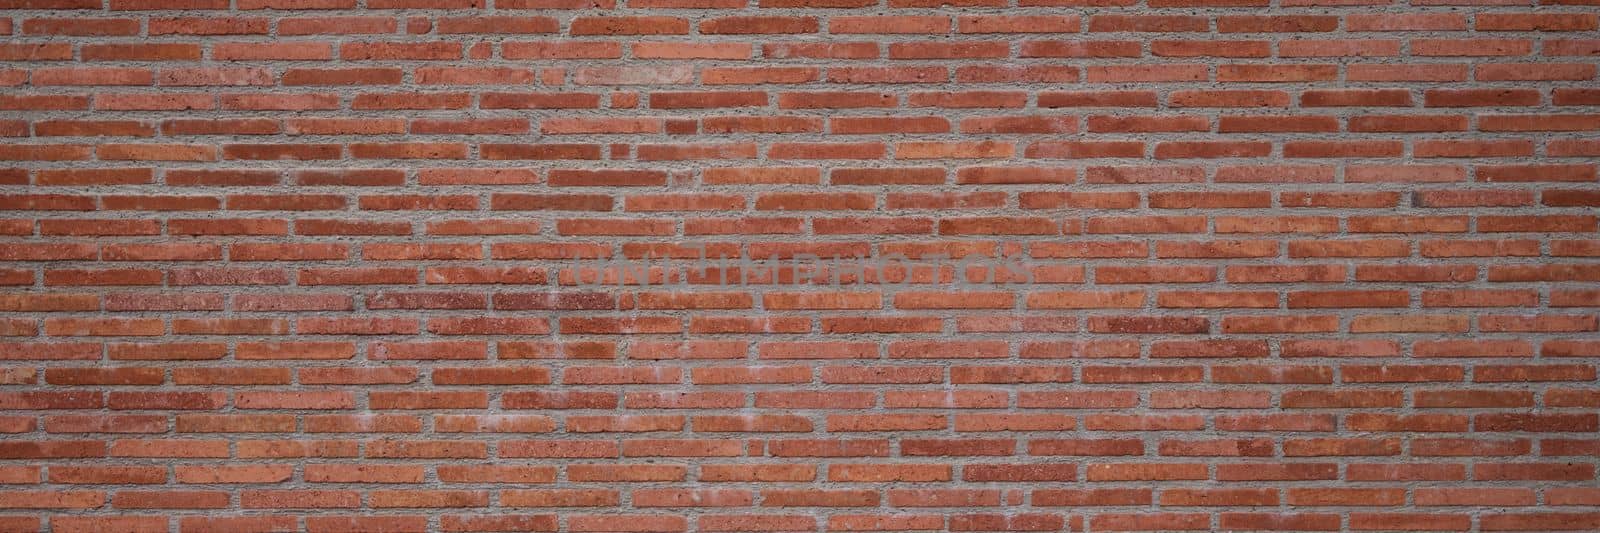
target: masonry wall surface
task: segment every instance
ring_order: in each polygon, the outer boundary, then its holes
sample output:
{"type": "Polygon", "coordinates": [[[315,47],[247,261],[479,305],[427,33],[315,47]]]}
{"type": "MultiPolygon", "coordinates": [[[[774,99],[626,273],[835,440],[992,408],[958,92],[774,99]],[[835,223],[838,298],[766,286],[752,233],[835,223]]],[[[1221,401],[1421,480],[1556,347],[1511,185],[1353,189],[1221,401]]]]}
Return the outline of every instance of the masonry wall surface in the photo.
{"type": "Polygon", "coordinates": [[[1600,530],[1600,335],[1600,184],[1600,34],[1594,0],[450,0],[0,0],[0,530],[109,531],[1413,531],[1600,530]]]}

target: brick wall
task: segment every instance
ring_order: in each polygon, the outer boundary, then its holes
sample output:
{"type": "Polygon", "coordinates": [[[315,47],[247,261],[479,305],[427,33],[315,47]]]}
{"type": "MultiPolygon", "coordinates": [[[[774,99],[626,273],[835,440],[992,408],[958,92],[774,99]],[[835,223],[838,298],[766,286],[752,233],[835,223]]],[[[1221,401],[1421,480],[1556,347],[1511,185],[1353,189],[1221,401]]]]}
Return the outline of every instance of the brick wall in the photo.
{"type": "Polygon", "coordinates": [[[683,0],[153,0],[0,0],[0,531],[645,531],[1600,530],[1599,240],[1597,236],[1600,30],[1591,0],[976,0],[683,0]],[[786,262],[702,262],[701,252],[786,262]]]}

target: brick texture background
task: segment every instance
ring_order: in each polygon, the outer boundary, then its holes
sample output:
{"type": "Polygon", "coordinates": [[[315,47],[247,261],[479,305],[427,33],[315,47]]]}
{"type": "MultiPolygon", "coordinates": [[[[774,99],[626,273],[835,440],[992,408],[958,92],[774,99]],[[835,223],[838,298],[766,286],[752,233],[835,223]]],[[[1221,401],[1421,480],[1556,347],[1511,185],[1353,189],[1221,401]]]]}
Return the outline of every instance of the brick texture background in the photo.
{"type": "Polygon", "coordinates": [[[1600,530],[1599,240],[1597,236],[1600,31],[1591,0],[693,0],[0,0],[0,531],[649,531],[1600,530]],[[706,269],[692,261],[701,247],[713,255],[865,257],[860,271],[819,263],[800,270],[706,269]],[[883,257],[1006,256],[1017,268],[954,285],[977,268],[907,269],[883,257]],[[654,258],[642,274],[597,264],[590,258],[654,258]]]}

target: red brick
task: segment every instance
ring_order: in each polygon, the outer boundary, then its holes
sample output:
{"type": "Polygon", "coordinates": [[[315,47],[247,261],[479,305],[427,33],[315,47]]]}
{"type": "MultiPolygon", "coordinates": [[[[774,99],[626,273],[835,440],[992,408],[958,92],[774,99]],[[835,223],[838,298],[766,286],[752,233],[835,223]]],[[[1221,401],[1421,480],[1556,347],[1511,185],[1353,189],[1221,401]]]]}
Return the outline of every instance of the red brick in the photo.
{"type": "Polygon", "coordinates": [[[1541,7],[1441,0],[1410,6],[1361,0],[1022,0],[1011,10],[1003,0],[759,0],[760,14],[735,0],[635,0],[620,14],[616,0],[110,0],[19,0],[0,21],[0,86],[0,138],[1,261],[0,382],[1,481],[12,512],[0,530],[261,530],[886,531],[1073,530],[1545,530],[1593,528],[1595,438],[1597,323],[1596,144],[1596,16],[1568,0],[1541,7]],[[796,265],[698,265],[702,251],[796,265]]]}

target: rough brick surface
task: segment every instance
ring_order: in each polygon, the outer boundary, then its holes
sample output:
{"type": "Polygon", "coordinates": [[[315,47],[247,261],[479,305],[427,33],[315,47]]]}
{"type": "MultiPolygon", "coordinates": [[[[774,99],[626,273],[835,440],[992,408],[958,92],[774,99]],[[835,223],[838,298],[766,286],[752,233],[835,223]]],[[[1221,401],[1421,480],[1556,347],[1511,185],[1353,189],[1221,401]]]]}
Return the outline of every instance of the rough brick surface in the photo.
{"type": "Polygon", "coordinates": [[[1595,0],[0,0],[0,529],[6,531],[657,531],[1600,530],[1599,237],[1599,33],[1595,0]],[[786,264],[701,262],[700,253],[786,260],[786,264]]]}

